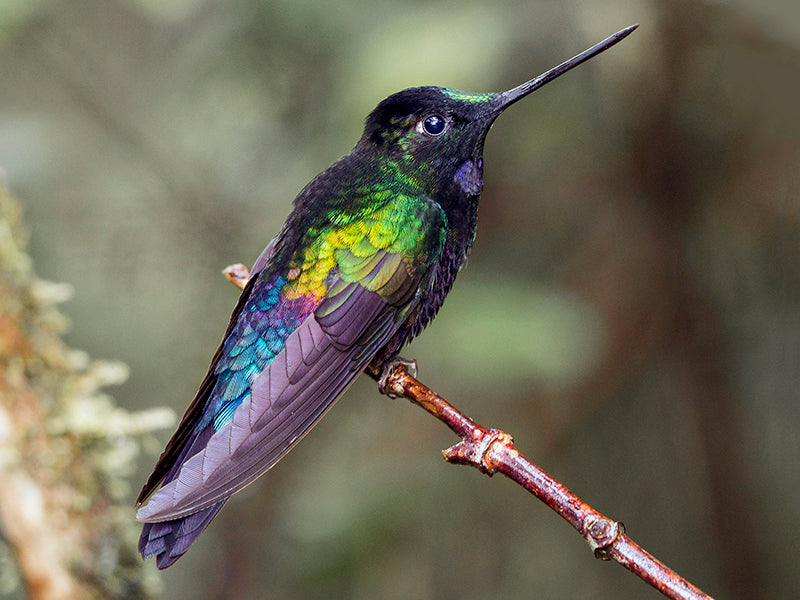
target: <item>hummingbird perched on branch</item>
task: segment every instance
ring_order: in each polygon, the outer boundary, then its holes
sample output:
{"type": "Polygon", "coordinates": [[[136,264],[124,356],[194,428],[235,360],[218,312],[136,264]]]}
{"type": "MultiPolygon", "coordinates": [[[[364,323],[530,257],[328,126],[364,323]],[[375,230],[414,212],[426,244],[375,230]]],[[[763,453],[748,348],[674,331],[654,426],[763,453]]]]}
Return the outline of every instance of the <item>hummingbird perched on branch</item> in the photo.
{"type": "Polygon", "coordinates": [[[156,556],[159,569],[169,567],[187,550],[233,494],[267,471],[307,433],[362,371],[383,381],[399,362],[398,354],[406,342],[418,335],[437,313],[467,257],[475,237],[479,198],[483,185],[483,145],[491,125],[506,108],[563,73],[616,44],[636,28],[634,24],[541,75],[505,92],[472,94],[439,87],[412,87],[385,98],[368,116],[363,135],[352,151],[315,177],[296,197],[293,209],[282,229],[256,260],[203,382],[139,495],[137,519],[145,524],[138,547],[144,558],[156,556]]]}

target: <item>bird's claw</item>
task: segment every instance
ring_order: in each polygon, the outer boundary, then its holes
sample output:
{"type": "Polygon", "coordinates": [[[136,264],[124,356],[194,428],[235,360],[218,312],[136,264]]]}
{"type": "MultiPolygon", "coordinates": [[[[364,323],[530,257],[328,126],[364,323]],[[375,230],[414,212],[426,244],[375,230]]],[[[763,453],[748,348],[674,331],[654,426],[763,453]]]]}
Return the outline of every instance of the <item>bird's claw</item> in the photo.
{"type": "Polygon", "coordinates": [[[411,377],[416,378],[418,370],[417,360],[410,360],[404,359],[399,356],[386,363],[383,368],[380,376],[378,380],[378,385],[380,393],[384,394],[393,399],[397,399],[403,395],[395,391],[391,385],[389,380],[391,375],[400,367],[404,368],[411,377]]]}

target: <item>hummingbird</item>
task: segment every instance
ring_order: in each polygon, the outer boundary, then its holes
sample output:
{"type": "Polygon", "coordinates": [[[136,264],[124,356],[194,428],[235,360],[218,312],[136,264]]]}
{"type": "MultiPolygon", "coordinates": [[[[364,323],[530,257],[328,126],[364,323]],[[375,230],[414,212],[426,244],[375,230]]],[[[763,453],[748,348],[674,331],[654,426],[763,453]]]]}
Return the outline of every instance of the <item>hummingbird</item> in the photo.
{"type": "Polygon", "coordinates": [[[366,118],[364,133],[351,152],[320,173],[298,193],[285,224],[256,260],[202,383],[137,499],[137,519],[144,524],[138,548],[144,559],[155,556],[158,569],[168,568],[183,555],[236,491],[241,490],[273,466],[304,436],[363,371],[382,382],[398,364],[408,364],[398,354],[435,317],[469,253],[476,234],[479,199],[483,186],[483,144],[491,125],[506,108],[576,66],[616,44],[638,27],[634,24],[537,77],[505,92],[470,93],[432,86],[408,88],[384,99],[366,118]]]}

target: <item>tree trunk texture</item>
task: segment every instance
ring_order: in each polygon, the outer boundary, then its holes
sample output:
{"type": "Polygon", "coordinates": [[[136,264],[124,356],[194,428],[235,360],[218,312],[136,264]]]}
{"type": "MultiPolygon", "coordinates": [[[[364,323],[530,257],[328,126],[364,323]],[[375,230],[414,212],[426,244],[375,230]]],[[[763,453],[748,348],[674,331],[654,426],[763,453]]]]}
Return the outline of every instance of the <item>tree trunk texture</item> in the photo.
{"type": "Polygon", "coordinates": [[[20,586],[34,600],[101,598],[152,598],[158,580],[152,569],[144,567],[134,548],[137,534],[127,477],[131,474],[142,436],[172,420],[168,410],[132,414],[116,406],[100,388],[124,381],[128,372],[123,364],[90,360],[85,353],[68,348],[60,338],[67,322],[55,305],[71,296],[70,287],[38,280],[26,250],[27,235],[23,228],[20,207],[0,184],[0,547],[16,572],[0,574],[6,585],[20,586]]]}

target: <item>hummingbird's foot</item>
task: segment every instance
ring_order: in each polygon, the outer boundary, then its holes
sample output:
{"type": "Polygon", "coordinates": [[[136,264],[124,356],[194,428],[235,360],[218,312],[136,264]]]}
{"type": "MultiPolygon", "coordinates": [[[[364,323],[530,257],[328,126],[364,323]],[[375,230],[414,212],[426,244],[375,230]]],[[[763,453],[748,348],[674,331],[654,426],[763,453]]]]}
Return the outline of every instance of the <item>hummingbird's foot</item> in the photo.
{"type": "Polygon", "coordinates": [[[240,263],[230,265],[223,270],[222,273],[229,281],[241,289],[244,289],[245,286],[250,277],[250,271],[246,266],[240,263]]]}
{"type": "Polygon", "coordinates": [[[395,393],[389,383],[389,377],[395,372],[398,367],[404,368],[411,377],[416,378],[418,371],[417,360],[408,360],[401,357],[396,357],[385,364],[378,380],[378,384],[379,392],[393,399],[401,398],[401,394],[395,393]]]}

